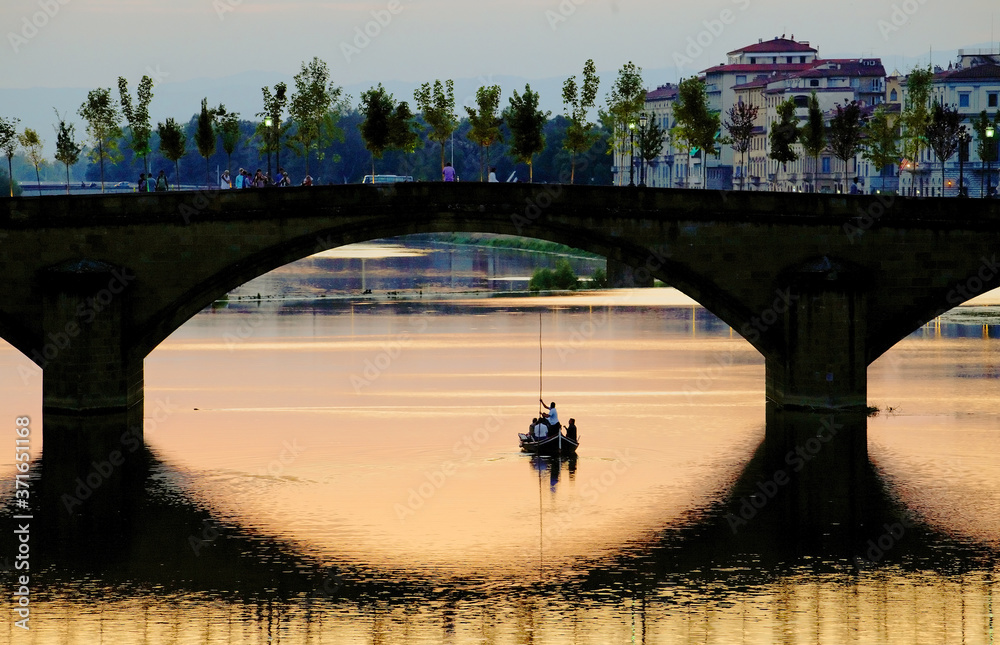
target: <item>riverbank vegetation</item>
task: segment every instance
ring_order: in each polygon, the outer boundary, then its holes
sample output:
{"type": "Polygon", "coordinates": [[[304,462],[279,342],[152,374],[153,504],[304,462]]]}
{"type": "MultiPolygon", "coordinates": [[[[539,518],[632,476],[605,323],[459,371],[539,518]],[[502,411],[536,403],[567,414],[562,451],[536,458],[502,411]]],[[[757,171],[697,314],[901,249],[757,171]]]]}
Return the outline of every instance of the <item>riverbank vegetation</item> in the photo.
{"type": "Polygon", "coordinates": [[[558,254],[595,259],[602,258],[603,256],[555,242],[517,236],[481,233],[434,233],[430,234],[415,234],[406,237],[411,239],[449,244],[480,246],[558,254]]]}
{"type": "Polygon", "coordinates": [[[568,260],[564,259],[557,260],[556,269],[540,268],[535,270],[529,282],[529,290],[533,292],[551,290],[576,290],[580,288],[591,289],[600,289],[607,288],[608,284],[606,272],[602,269],[596,269],[590,280],[582,281],[574,272],[568,260]]]}

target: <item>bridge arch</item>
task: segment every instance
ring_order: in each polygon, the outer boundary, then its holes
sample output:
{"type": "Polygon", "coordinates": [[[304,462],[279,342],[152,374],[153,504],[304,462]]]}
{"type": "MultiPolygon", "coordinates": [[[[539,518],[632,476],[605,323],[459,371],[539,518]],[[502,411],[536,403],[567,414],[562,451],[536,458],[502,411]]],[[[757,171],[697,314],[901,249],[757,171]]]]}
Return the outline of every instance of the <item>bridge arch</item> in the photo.
{"type": "MultiPolygon", "coordinates": [[[[508,214],[483,211],[456,219],[430,219],[420,222],[404,221],[388,216],[376,216],[361,225],[318,226],[314,231],[269,246],[223,267],[204,280],[193,285],[180,297],[152,317],[151,323],[137,332],[138,354],[145,356],[182,325],[213,302],[247,282],[278,268],[325,250],[356,243],[420,233],[483,233],[513,235],[563,244],[599,255],[645,271],[689,296],[739,332],[752,315],[736,296],[698,273],[696,267],[664,256],[654,248],[595,233],[541,224],[532,227],[529,235],[521,230],[508,214]]],[[[751,343],[760,351],[766,339],[755,335],[751,343]]]]}

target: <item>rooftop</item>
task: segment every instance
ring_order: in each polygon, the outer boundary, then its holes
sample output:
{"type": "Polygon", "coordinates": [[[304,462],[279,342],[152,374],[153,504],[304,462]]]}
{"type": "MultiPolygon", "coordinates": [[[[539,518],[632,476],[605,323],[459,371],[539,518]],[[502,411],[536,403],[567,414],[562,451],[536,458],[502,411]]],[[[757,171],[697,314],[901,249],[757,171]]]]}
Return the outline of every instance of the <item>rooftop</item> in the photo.
{"type": "Polygon", "coordinates": [[[790,39],[786,39],[783,35],[768,41],[760,40],[757,44],[753,44],[739,49],[734,50],[728,53],[730,56],[742,53],[773,53],[796,52],[817,52],[817,50],[809,45],[808,41],[794,41],[794,34],[790,39]]]}
{"type": "Polygon", "coordinates": [[[951,71],[946,71],[940,74],[934,76],[943,80],[1000,80],[1000,65],[989,63],[951,71]]]}
{"type": "Polygon", "coordinates": [[[647,92],[646,97],[646,101],[667,100],[675,98],[677,97],[678,89],[676,85],[668,83],[668,84],[659,86],[654,90],[647,92]]]}

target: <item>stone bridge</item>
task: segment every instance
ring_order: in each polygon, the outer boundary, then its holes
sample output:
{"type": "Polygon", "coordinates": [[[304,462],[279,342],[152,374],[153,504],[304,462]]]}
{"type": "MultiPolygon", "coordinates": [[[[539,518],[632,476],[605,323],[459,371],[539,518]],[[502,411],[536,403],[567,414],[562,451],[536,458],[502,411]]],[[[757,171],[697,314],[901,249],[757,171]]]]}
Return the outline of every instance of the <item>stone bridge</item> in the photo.
{"type": "Polygon", "coordinates": [[[734,328],[766,358],[766,397],[778,410],[863,410],[866,404],[866,367],[895,343],[942,312],[999,285],[1000,201],[548,185],[411,183],[382,187],[356,185],[235,191],[0,199],[0,261],[6,286],[0,306],[0,335],[42,368],[46,455],[86,464],[120,440],[117,433],[102,438],[96,427],[132,427],[141,440],[144,357],[190,317],[234,288],[270,270],[328,248],[385,237],[432,232],[472,232],[512,234],[567,244],[633,267],[640,279],[653,275],[687,294],[734,328]]]}

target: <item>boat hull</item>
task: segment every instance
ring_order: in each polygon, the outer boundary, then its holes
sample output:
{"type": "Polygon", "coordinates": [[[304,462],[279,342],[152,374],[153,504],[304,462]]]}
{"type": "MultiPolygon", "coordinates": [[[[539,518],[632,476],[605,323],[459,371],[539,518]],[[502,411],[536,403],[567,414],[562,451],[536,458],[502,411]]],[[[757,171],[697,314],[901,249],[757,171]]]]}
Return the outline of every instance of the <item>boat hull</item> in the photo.
{"type": "Polygon", "coordinates": [[[541,440],[535,440],[527,435],[519,433],[520,447],[523,452],[546,456],[566,455],[575,454],[579,445],[579,441],[574,441],[561,434],[554,435],[541,440]]]}

